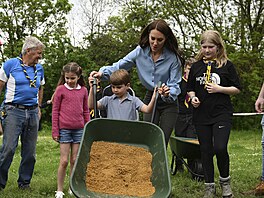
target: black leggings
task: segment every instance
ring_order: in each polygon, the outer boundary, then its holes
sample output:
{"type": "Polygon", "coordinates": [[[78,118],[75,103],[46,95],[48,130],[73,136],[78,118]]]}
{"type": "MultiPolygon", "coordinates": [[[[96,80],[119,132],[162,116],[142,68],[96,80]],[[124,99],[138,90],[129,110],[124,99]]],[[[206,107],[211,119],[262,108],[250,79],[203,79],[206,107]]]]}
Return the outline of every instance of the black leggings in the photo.
{"type": "Polygon", "coordinates": [[[219,122],[212,125],[195,125],[200,145],[202,163],[204,171],[205,179],[205,183],[213,183],[214,181],[214,167],[213,158],[215,154],[216,156],[218,169],[219,171],[220,177],[225,178],[229,177],[229,156],[227,148],[229,137],[230,136],[231,124],[230,122],[219,122]]]}

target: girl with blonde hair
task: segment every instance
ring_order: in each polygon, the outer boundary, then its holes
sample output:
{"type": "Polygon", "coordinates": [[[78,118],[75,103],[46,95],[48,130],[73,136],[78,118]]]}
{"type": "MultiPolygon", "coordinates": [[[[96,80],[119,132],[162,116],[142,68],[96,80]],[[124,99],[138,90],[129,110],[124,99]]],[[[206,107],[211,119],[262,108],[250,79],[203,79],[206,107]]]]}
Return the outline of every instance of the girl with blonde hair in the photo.
{"type": "Polygon", "coordinates": [[[232,124],[232,120],[233,108],[231,102],[230,95],[237,94],[239,93],[241,88],[238,75],[232,62],[228,60],[223,40],[222,39],[220,33],[214,30],[206,30],[201,36],[201,40],[200,42],[201,48],[196,57],[198,61],[192,65],[189,76],[187,87],[187,91],[191,99],[191,103],[194,107],[193,112],[193,122],[195,126],[200,144],[202,164],[204,171],[206,191],[205,192],[204,198],[215,197],[216,193],[214,178],[214,167],[213,158],[216,154],[217,161],[217,165],[220,175],[219,182],[222,189],[222,197],[233,197],[230,185],[229,165],[230,166],[228,150],[227,147],[232,124]]]}

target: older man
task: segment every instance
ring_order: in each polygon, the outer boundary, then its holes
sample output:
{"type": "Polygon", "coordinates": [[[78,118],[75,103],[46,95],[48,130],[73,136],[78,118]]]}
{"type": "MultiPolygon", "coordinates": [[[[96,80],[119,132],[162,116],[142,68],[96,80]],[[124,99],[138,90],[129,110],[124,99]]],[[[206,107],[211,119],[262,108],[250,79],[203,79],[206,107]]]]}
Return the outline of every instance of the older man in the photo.
{"type": "Polygon", "coordinates": [[[18,144],[19,136],[21,141],[21,160],[19,169],[18,186],[21,189],[26,189],[30,188],[30,182],[32,177],[36,159],[35,156],[40,114],[40,110],[39,105],[42,99],[43,90],[40,86],[45,84],[43,67],[38,62],[42,57],[42,55],[45,45],[35,37],[27,37],[22,48],[22,54],[18,57],[7,60],[0,69],[0,95],[5,86],[4,108],[3,121],[2,120],[4,134],[3,135],[3,143],[0,152],[0,190],[5,188],[8,177],[8,171],[11,165],[18,144]]]}

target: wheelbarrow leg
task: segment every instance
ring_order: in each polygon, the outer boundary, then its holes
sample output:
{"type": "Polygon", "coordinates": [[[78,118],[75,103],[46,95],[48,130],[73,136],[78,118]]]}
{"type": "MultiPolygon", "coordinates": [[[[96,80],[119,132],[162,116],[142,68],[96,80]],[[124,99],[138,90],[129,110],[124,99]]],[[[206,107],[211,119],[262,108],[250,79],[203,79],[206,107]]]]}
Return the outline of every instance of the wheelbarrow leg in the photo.
{"type": "Polygon", "coordinates": [[[176,156],[173,152],[172,155],[171,167],[170,171],[172,175],[175,175],[177,172],[176,164],[175,162],[176,158],[176,156]],[[175,165],[173,164],[175,163],[175,165]]]}

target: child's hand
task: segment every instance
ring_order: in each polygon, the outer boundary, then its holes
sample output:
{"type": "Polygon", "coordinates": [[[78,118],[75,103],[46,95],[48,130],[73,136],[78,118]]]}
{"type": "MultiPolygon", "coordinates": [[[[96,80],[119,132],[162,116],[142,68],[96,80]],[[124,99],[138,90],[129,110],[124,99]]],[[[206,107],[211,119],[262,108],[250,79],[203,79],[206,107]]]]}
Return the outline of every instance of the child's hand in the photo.
{"type": "Polygon", "coordinates": [[[54,136],[53,139],[54,141],[59,142],[59,136],[54,136]]]}
{"type": "Polygon", "coordinates": [[[167,85],[166,86],[164,82],[159,89],[158,87],[158,90],[159,94],[164,95],[162,96],[168,97],[170,93],[170,89],[167,85]]]}
{"type": "Polygon", "coordinates": [[[208,92],[209,93],[215,93],[220,92],[221,87],[218,85],[214,83],[207,83],[206,85],[206,89],[208,92]]]}
{"type": "Polygon", "coordinates": [[[197,108],[200,104],[199,98],[195,96],[193,96],[191,100],[191,105],[192,103],[193,107],[197,108]]]}
{"type": "MultiPolygon", "coordinates": [[[[94,77],[88,77],[89,85],[91,88],[93,85],[94,81],[94,77]]],[[[100,83],[100,79],[96,78],[96,84],[98,85],[100,83]]]]}
{"type": "Polygon", "coordinates": [[[89,85],[91,88],[93,85],[94,77],[88,77],[89,85]]]}

